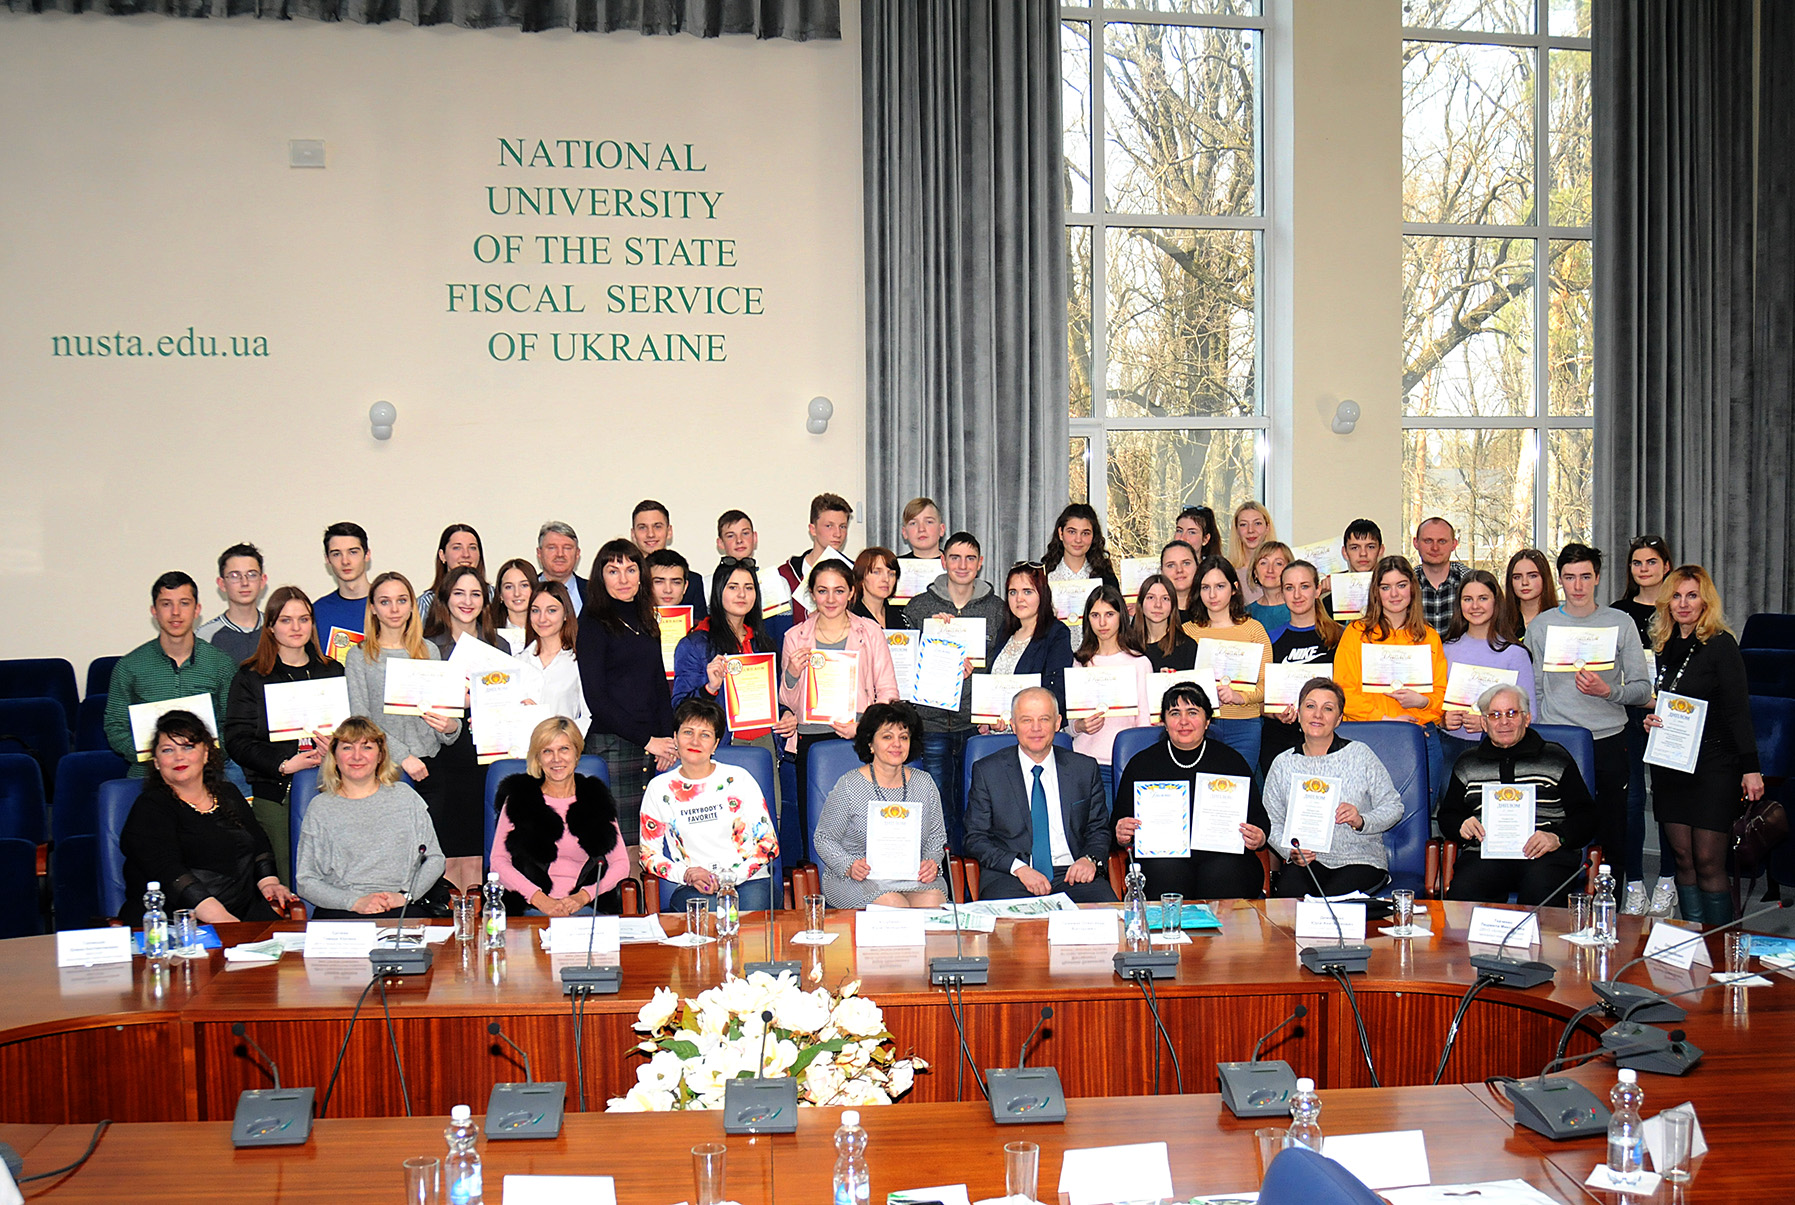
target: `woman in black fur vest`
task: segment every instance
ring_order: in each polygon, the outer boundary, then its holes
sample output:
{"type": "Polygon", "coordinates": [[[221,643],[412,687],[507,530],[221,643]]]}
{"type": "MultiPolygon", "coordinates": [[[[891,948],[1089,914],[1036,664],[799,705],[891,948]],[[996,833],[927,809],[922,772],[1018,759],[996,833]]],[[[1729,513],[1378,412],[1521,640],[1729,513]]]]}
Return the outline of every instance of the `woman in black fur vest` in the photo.
{"type": "Polygon", "coordinates": [[[628,851],[621,837],[615,801],[602,779],[574,773],[584,744],[578,725],[564,716],[541,722],[532,733],[525,773],[508,777],[500,785],[494,801],[497,820],[490,864],[506,891],[507,910],[555,917],[598,912],[615,915],[621,910],[618,886],[629,873],[628,851]]]}

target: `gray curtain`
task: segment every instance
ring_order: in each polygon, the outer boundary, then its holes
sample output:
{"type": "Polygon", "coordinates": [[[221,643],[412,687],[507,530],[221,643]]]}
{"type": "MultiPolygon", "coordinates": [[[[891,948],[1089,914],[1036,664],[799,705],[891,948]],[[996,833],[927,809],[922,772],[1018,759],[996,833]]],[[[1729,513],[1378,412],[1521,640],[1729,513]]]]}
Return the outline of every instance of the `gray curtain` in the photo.
{"type": "Polygon", "coordinates": [[[896,545],[901,507],[914,495],[935,497],[950,528],[969,529],[983,544],[987,577],[996,581],[1012,561],[1039,554],[1066,495],[1068,455],[1067,258],[1060,187],[1059,21],[1056,6],[1038,0],[866,0],[863,22],[865,217],[867,296],[867,544],[896,545]]]}
{"type": "Polygon", "coordinates": [[[517,26],[527,32],[566,28],[604,32],[628,30],[644,34],[688,33],[704,37],[747,33],[759,38],[840,39],[840,0],[5,0],[12,12],[92,12],[114,15],[149,13],[187,17],[253,16],[274,19],[302,18],[372,24],[396,20],[419,25],[452,24],[470,28],[517,26]]]}
{"type": "Polygon", "coordinates": [[[1662,534],[1678,562],[1700,562],[1713,573],[1731,615],[1787,609],[1795,595],[1795,532],[1789,525],[1795,430],[1791,396],[1791,341],[1795,295],[1790,219],[1795,22],[1786,3],[1764,3],[1760,29],[1753,0],[1633,0],[1594,7],[1596,410],[1595,510],[1598,542],[1610,553],[1610,585],[1619,593],[1627,541],[1640,534],[1662,534]]]}

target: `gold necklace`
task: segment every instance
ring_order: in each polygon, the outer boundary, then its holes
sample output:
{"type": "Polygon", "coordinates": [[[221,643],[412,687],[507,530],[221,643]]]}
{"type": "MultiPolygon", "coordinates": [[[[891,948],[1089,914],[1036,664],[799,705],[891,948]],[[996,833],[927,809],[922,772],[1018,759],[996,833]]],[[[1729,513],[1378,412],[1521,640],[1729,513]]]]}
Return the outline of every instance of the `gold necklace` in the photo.
{"type": "Polygon", "coordinates": [[[202,808],[182,796],[182,802],[197,814],[202,815],[208,815],[217,810],[219,806],[218,799],[215,793],[208,788],[206,792],[211,807],[202,808]]]}

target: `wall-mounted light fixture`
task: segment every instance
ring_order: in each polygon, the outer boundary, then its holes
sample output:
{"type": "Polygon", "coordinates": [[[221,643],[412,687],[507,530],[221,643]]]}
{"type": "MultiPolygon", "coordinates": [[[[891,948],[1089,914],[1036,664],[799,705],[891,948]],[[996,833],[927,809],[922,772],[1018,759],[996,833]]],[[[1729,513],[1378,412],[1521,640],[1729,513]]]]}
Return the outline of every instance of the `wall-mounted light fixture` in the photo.
{"type": "Polygon", "coordinates": [[[371,426],[371,433],[375,439],[384,441],[391,439],[397,415],[396,407],[392,403],[382,400],[371,405],[368,416],[371,426]]]}
{"type": "Polygon", "coordinates": [[[808,403],[806,430],[813,435],[820,435],[826,432],[834,411],[833,403],[827,397],[817,396],[808,403]]]}
{"type": "Polygon", "coordinates": [[[1340,435],[1352,434],[1361,415],[1361,408],[1354,400],[1346,399],[1338,404],[1330,427],[1334,433],[1340,435]]]}

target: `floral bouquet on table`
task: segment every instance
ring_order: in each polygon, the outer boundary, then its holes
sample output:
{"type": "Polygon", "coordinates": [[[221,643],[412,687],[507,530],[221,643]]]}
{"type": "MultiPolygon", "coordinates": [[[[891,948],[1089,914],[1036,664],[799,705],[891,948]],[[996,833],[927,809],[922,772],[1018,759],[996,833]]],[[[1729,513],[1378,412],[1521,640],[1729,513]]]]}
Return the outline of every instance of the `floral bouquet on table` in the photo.
{"type": "Polygon", "coordinates": [[[607,1111],[661,1111],[721,1108],[727,1080],[758,1075],[796,1079],[799,1104],[859,1106],[890,1103],[912,1089],[914,1074],[928,1066],[920,1057],[898,1058],[878,1004],[857,994],[857,981],[834,993],[823,987],[805,993],[789,974],[777,979],[757,971],[702,992],[696,999],[682,1000],[674,991],[661,987],[639,1013],[634,1029],[647,1035],[635,1048],[650,1059],[637,1069],[637,1083],[625,1096],[608,1100],[607,1111]],[[764,1069],[756,1066],[768,1028],[764,1069]],[[770,1026],[761,1018],[769,1009],[774,1016],[770,1026]]]}

